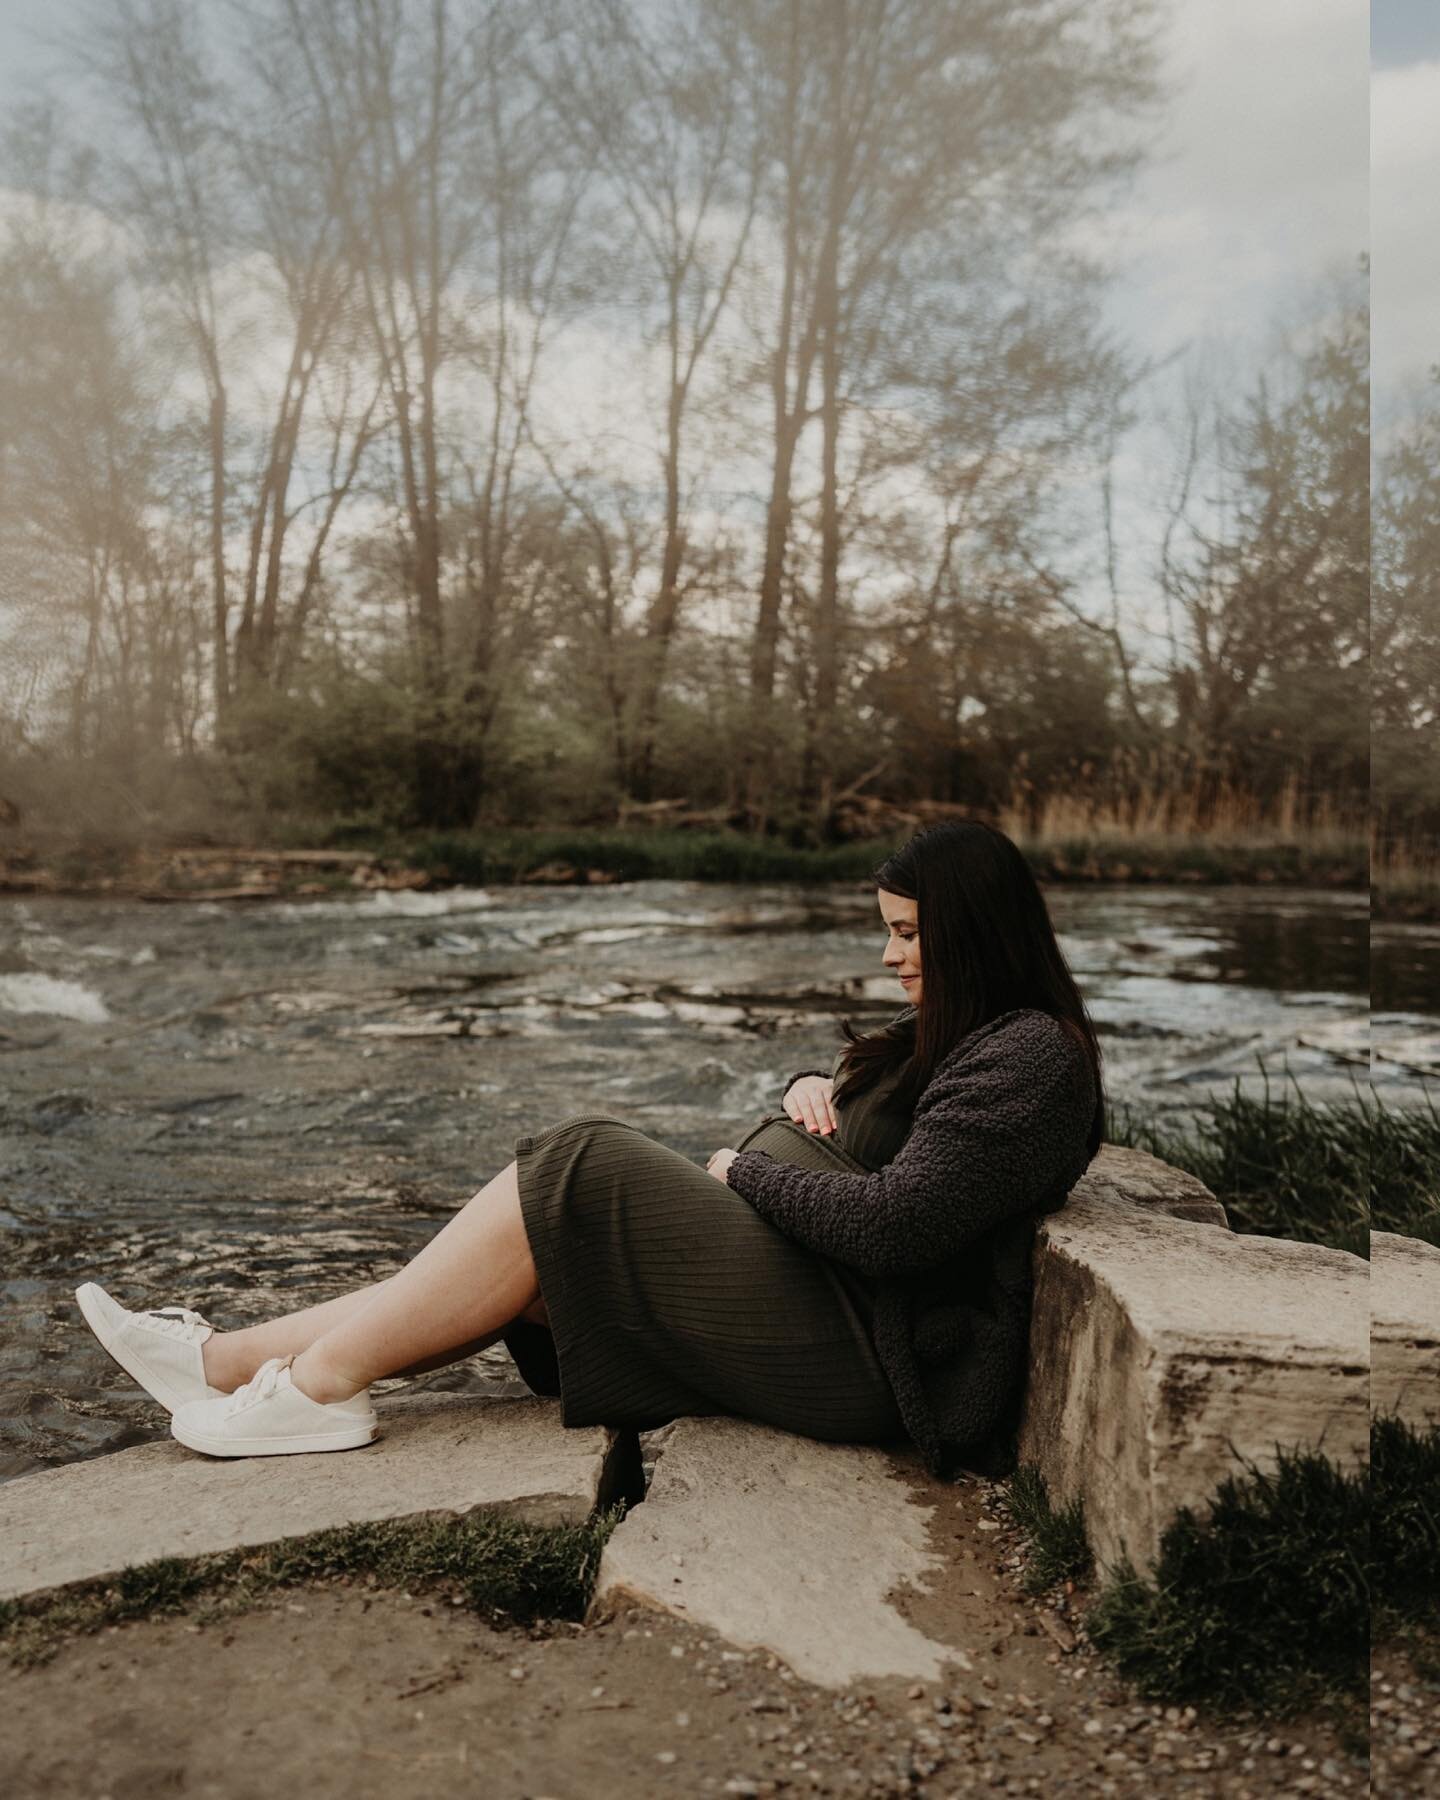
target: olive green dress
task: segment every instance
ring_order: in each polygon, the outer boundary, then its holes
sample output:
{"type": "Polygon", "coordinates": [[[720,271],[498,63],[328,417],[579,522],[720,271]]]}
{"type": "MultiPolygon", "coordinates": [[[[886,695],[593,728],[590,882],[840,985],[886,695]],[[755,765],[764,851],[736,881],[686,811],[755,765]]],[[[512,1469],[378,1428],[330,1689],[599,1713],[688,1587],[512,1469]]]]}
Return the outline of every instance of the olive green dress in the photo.
{"type": "MultiPolygon", "coordinates": [[[[706,1169],[617,1116],[587,1112],[515,1142],[520,1202],[550,1326],[516,1320],[504,1340],[531,1390],[561,1397],[563,1424],[653,1427],[680,1416],[730,1412],[814,1438],[878,1443],[904,1437],[904,1427],[871,1339],[873,1281],[790,1240],[706,1169]]],[[[910,1130],[910,1115],[892,1106],[890,1080],[838,1108],[835,1136],[816,1135],[781,1113],[768,1115],[736,1144],[809,1169],[873,1170],[891,1161],[910,1130]]]]}

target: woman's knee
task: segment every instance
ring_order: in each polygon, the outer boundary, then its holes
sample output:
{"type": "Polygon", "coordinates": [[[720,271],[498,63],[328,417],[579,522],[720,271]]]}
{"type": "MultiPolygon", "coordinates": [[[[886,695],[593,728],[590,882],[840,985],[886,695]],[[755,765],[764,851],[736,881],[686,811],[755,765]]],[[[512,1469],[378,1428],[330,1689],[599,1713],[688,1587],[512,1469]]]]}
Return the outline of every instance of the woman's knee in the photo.
{"type": "Polygon", "coordinates": [[[517,1155],[546,1145],[560,1137],[584,1137],[588,1144],[632,1145],[637,1137],[643,1138],[646,1134],[637,1126],[615,1115],[599,1112],[585,1112],[560,1119],[532,1136],[517,1140],[517,1155]]]}

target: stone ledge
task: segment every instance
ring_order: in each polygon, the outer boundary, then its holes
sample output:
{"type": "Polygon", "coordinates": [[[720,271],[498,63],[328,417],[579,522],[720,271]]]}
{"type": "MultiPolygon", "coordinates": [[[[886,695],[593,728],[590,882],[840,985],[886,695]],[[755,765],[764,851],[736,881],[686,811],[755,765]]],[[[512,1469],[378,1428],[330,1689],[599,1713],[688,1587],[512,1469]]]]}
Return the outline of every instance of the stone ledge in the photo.
{"type": "Polygon", "coordinates": [[[188,1557],[260,1545],[350,1523],[493,1511],[533,1524],[579,1523],[617,1495],[625,1443],[604,1428],[562,1429],[558,1400],[536,1398],[496,1400],[442,1394],[390,1395],[375,1400],[383,1434],[372,1444],[343,1452],[226,1460],[200,1456],[170,1439],[41,1472],[0,1486],[0,1598],[10,1598],[112,1575],[163,1556],[188,1557]]]}
{"type": "Polygon", "coordinates": [[[1180,1506],[1204,1507],[1226,1475],[1244,1473],[1240,1457],[1273,1468],[1276,1446],[1317,1448],[1344,1465],[1365,1459],[1368,1447],[1367,1264],[1358,1256],[1309,1244],[1222,1232],[1118,1196],[1114,1189],[1081,1183],[1062,1211],[1043,1220],[1037,1234],[1029,1377],[1019,1442],[1019,1459],[1040,1469],[1055,1504],[1083,1497],[1090,1539],[1103,1569],[1127,1554],[1142,1572],[1158,1551],[1161,1534],[1180,1506]]]}
{"type": "Polygon", "coordinates": [[[1371,1414],[1397,1413],[1412,1427],[1440,1425],[1440,1248],[1421,1240],[1386,1232],[1371,1232],[1370,1278],[1371,1414]]]}
{"type": "Polygon", "coordinates": [[[1142,1150],[1105,1143],[1073,1191],[1067,1208],[1082,1200],[1098,1203],[1125,1201],[1152,1212],[1229,1229],[1224,1207],[1198,1178],[1142,1150]]]}
{"type": "Polygon", "coordinates": [[[834,1686],[892,1675],[927,1681],[941,1679],[947,1667],[969,1668],[965,1653],[932,1640],[904,1619],[887,1596],[900,1585],[919,1583],[941,1563],[928,1544],[928,1523],[934,1508],[914,1502],[887,1447],[822,1443],[727,1415],[678,1420],[670,1427],[646,1500],[620,1523],[603,1552],[589,1618],[607,1617],[630,1603],[655,1607],[714,1630],[739,1647],[771,1650],[807,1681],[834,1686]]]}

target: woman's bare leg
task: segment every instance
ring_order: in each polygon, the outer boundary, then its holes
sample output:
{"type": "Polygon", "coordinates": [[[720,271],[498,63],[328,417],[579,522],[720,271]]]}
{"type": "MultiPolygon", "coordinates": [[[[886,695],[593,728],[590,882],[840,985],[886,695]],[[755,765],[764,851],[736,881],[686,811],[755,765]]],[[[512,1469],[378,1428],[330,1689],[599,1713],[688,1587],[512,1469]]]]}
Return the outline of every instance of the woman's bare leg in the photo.
{"type": "MultiPolygon", "coordinates": [[[[231,1392],[253,1376],[263,1362],[272,1357],[301,1354],[332,1330],[362,1313],[399,1278],[394,1275],[325,1302],[235,1332],[214,1332],[202,1347],[206,1380],[221,1392],[231,1392]]],[[[387,1372],[393,1376],[411,1376],[439,1368],[475,1354],[497,1341],[510,1321],[506,1320],[497,1328],[455,1345],[450,1345],[387,1372]]],[[[404,1275],[432,1246],[448,1236],[465,1213],[484,1202],[491,1189],[513,1177],[514,1163],[477,1194],[399,1275],[404,1275]]],[[[549,1322],[537,1281],[534,1299],[516,1315],[544,1325],[549,1322]]],[[[515,1189],[515,1210],[518,1215],[518,1187],[515,1189]]]]}
{"type": "Polygon", "coordinates": [[[209,1385],[228,1393],[249,1380],[265,1360],[301,1352],[342,1319],[365,1307],[385,1282],[374,1282],[335,1298],[252,1326],[226,1332],[214,1331],[202,1346],[205,1376],[209,1385]]]}
{"type": "Polygon", "coordinates": [[[513,1162],[476,1194],[403,1269],[374,1288],[365,1304],[347,1311],[295,1356],[290,1376],[300,1390],[323,1404],[349,1398],[371,1382],[425,1364],[428,1368],[492,1342],[512,1321],[532,1311],[542,1296],[520,1208],[516,1168],[513,1162]]]}

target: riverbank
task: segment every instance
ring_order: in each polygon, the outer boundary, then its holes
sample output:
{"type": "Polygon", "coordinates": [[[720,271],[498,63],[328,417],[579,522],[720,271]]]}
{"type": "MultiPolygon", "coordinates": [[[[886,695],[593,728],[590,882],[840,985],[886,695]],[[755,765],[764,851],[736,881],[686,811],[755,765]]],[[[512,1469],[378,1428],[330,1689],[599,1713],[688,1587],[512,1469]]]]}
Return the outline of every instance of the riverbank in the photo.
{"type": "MultiPolygon", "coordinates": [[[[278,829],[271,842],[241,843],[33,839],[0,847],[0,892],[128,898],[242,900],[316,897],[356,889],[506,885],[518,883],[585,885],[653,879],[741,882],[864,882],[900,839],[871,839],[815,848],[717,831],[538,828],[453,833],[319,832],[303,842],[278,829]]],[[[1231,841],[1106,835],[1024,840],[1022,847],[1039,880],[1048,883],[1276,885],[1362,891],[1371,880],[1364,842],[1231,841]]],[[[1411,885],[1402,894],[1405,918],[1440,917],[1440,895],[1411,885]]]]}
{"type": "Polygon", "coordinates": [[[589,1623],[562,1617],[509,1627],[476,1610],[471,1594],[449,1574],[394,1583],[383,1569],[185,1596],[171,1607],[56,1640],[45,1660],[0,1673],[0,1767],[12,1772],[8,1791],[56,1800],[166,1788],[235,1797],[297,1782],[316,1795],[379,1791],[398,1796],[488,1793],[498,1800],[578,1795],[853,1796],[857,1800],[996,1791],[1111,1797],[1142,1781],[1169,1794],[1252,1796],[1366,1791],[1363,1725],[1325,1710],[1278,1722],[1142,1701],[1102,1660],[1086,1636],[1077,1599],[1040,1600],[1027,1582],[1027,1547],[995,1484],[966,1482],[980,1506],[968,1529],[946,1499],[942,1526],[952,1552],[926,1590],[897,1600],[908,1618],[945,1642],[959,1629],[971,1664],[936,1682],[882,1678],[831,1688],[805,1682],[765,1649],[746,1648],[670,1613],[635,1607],[589,1623]]]}
{"type": "Polygon", "coordinates": [[[1357,1084],[1354,1100],[1315,1106],[1299,1090],[1270,1094],[1258,1099],[1242,1092],[1237,1082],[1229,1095],[1211,1097],[1178,1129],[1162,1116],[1120,1103],[1112,1107],[1107,1142],[1140,1148],[1199,1178],[1224,1205],[1233,1230],[1313,1242],[1367,1257],[1370,1230],[1386,1230],[1440,1245],[1440,1112],[1428,1094],[1422,1107],[1390,1108],[1357,1084]]]}
{"type": "Polygon", "coordinates": [[[1426,924],[1440,922],[1440,864],[1431,863],[1427,865],[1402,864],[1387,866],[1373,865],[1370,886],[1371,914],[1373,920],[1392,922],[1426,924]]]}

